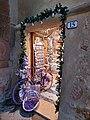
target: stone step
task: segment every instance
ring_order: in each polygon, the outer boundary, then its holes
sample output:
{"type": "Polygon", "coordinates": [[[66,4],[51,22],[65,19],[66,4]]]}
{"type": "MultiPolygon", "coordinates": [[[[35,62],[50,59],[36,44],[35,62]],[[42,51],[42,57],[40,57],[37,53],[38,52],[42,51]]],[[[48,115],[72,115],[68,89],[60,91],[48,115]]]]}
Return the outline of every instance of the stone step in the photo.
{"type": "MultiPolygon", "coordinates": [[[[55,113],[55,108],[54,104],[53,104],[42,99],[41,98],[40,103],[37,109],[36,108],[36,113],[37,113],[43,117],[44,118],[44,117],[48,119],[42,119],[43,120],[58,120],[58,113],[55,113]]],[[[33,120],[35,120],[34,118],[33,120]]]]}

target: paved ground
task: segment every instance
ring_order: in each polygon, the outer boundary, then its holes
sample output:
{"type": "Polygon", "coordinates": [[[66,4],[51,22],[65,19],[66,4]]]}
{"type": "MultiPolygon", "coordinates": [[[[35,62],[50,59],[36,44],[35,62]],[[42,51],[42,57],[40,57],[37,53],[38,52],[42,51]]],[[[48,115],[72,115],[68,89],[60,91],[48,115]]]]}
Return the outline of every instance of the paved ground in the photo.
{"type": "Polygon", "coordinates": [[[24,110],[17,110],[13,112],[8,111],[6,112],[1,112],[0,115],[0,120],[49,120],[40,115],[35,112],[30,113],[32,114],[28,113],[22,111],[24,110]]]}
{"type": "Polygon", "coordinates": [[[40,103],[37,109],[36,108],[36,112],[33,112],[29,113],[25,112],[22,108],[18,107],[15,108],[17,109],[14,109],[14,106],[7,105],[3,103],[4,104],[0,104],[0,120],[58,120],[58,114],[55,114],[55,108],[53,104],[42,99],[41,98],[40,103]]]}
{"type": "Polygon", "coordinates": [[[0,104],[0,120],[43,120],[39,115],[34,112],[28,113],[23,110],[23,109],[18,106],[16,107],[12,104],[12,100],[11,99],[9,100],[5,101],[7,102],[1,103],[0,104]]]}
{"type": "Polygon", "coordinates": [[[7,112],[0,114],[0,120],[48,120],[50,119],[46,119],[37,114],[36,114],[31,117],[24,117],[19,114],[19,111],[18,111],[14,113],[11,113],[7,112]]]}

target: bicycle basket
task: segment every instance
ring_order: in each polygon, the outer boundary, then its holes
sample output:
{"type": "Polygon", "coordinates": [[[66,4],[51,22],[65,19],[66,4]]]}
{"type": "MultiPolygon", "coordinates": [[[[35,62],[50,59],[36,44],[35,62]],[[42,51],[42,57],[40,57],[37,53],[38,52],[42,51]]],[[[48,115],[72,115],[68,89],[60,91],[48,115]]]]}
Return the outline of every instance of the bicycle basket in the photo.
{"type": "Polygon", "coordinates": [[[29,112],[35,110],[33,109],[37,109],[36,108],[39,104],[39,94],[35,91],[29,91],[28,94],[27,94],[25,99],[24,99],[22,104],[24,104],[22,106],[24,110],[29,112]]]}

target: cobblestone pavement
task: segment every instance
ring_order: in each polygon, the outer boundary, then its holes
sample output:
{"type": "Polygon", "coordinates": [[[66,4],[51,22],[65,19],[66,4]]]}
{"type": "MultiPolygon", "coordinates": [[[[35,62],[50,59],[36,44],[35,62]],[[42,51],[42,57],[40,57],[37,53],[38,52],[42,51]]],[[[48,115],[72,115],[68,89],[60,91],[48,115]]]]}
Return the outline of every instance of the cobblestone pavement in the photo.
{"type": "Polygon", "coordinates": [[[6,102],[2,103],[0,103],[0,120],[49,120],[45,118],[44,118],[40,115],[33,111],[29,113],[30,112],[26,112],[21,108],[19,106],[15,107],[11,102],[11,100],[9,100],[9,102],[8,100],[6,104],[6,102]]]}
{"type": "Polygon", "coordinates": [[[41,116],[35,113],[32,117],[27,116],[29,117],[25,117],[21,115],[20,116],[19,110],[13,113],[6,112],[2,113],[0,113],[0,120],[50,120],[45,118],[44,118],[41,116]]]}
{"type": "Polygon", "coordinates": [[[22,115],[18,109],[17,111],[13,112],[1,112],[0,115],[0,120],[49,120],[47,119],[46,119],[39,115],[35,113],[36,114],[33,114],[30,118],[30,113],[29,115],[25,115],[25,113],[23,114],[22,115]]]}

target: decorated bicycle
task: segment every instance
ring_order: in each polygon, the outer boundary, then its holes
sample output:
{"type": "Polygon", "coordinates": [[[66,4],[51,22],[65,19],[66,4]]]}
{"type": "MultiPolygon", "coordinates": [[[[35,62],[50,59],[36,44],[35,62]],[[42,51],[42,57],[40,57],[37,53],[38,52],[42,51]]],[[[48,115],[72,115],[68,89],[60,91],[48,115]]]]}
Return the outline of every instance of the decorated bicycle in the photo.
{"type": "Polygon", "coordinates": [[[28,67],[28,62],[27,57],[25,53],[23,53],[24,54],[21,54],[22,59],[23,57],[23,66],[21,68],[23,69],[18,70],[16,73],[17,76],[19,76],[20,80],[15,86],[13,90],[12,95],[13,100],[16,105],[22,105],[23,109],[26,111],[31,111],[35,109],[39,104],[40,98],[40,93],[42,90],[46,90],[50,88],[52,84],[53,77],[51,73],[47,72],[45,72],[41,67],[40,70],[37,74],[36,72],[32,78],[31,73],[31,69],[35,69],[35,67],[31,68],[28,67]]]}

